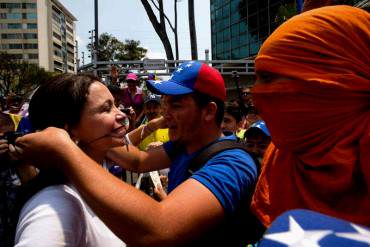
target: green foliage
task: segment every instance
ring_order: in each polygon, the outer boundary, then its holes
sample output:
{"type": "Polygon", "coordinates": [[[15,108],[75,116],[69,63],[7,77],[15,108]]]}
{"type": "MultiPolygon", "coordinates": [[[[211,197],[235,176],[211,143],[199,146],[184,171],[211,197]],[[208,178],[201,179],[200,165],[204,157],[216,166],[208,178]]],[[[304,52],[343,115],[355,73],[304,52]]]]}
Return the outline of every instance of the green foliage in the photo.
{"type": "Polygon", "coordinates": [[[0,95],[7,95],[12,92],[18,95],[25,95],[29,93],[39,85],[45,82],[55,75],[54,73],[45,71],[42,67],[41,69],[37,64],[27,63],[29,62],[14,59],[11,54],[4,53],[0,53],[0,95]]]}
{"type": "MultiPolygon", "coordinates": [[[[99,38],[98,57],[98,61],[125,60],[139,60],[145,57],[147,50],[140,46],[140,41],[130,40],[125,40],[125,42],[122,42],[112,35],[107,33],[102,33],[99,38]]],[[[91,43],[86,47],[91,50],[91,43]]]]}
{"type": "Polygon", "coordinates": [[[281,24],[292,17],[298,14],[296,3],[294,2],[295,3],[284,4],[280,6],[279,6],[276,17],[275,18],[275,22],[279,25],[281,24]]]}
{"type": "Polygon", "coordinates": [[[119,60],[139,60],[146,56],[147,49],[140,47],[140,41],[130,40],[126,39],[125,42],[125,49],[124,53],[117,54],[116,58],[119,60]]]}

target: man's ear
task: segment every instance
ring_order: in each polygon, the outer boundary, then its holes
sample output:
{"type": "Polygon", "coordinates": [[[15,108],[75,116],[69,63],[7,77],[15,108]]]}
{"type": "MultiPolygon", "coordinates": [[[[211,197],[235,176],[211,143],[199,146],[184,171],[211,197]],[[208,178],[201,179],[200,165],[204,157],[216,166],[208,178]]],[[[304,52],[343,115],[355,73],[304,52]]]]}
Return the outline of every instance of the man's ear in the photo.
{"type": "Polygon", "coordinates": [[[214,102],[210,102],[204,109],[204,117],[205,121],[211,121],[215,119],[216,117],[217,108],[217,104],[214,102]]]}

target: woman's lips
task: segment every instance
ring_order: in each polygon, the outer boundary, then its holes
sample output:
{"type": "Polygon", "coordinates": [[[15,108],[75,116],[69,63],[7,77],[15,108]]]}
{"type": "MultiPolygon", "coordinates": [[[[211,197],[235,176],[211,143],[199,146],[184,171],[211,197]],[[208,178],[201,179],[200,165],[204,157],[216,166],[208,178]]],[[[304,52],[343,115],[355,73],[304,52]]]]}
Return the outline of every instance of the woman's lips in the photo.
{"type": "Polygon", "coordinates": [[[111,132],[111,136],[114,137],[123,137],[126,133],[126,127],[123,125],[119,127],[112,130],[111,132]]]}

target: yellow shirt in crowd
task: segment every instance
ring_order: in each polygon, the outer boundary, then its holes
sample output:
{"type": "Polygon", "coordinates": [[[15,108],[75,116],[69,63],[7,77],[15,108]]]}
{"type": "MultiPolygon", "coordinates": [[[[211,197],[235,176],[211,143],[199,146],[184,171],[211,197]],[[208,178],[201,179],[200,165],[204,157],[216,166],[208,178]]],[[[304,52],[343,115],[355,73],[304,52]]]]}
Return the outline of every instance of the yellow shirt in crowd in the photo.
{"type": "Polygon", "coordinates": [[[157,142],[159,141],[163,143],[167,142],[169,141],[168,128],[164,129],[159,129],[153,132],[145,138],[139,143],[138,148],[141,150],[146,150],[149,144],[153,142],[157,142]]]}

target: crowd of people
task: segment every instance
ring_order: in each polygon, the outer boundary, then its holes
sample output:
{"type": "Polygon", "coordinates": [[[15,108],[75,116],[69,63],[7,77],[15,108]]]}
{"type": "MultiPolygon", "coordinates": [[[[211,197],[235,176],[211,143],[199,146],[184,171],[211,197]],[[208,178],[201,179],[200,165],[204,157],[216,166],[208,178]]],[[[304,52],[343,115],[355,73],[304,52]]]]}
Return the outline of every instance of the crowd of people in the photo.
{"type": "MultiPolygon", "coordinates": [[[[370,67],[370,14],[364,11],[350,6],[332,6],[315,9],[298,15],[281,25],[263,44],[255,61],[256,79],[253,88],[242,88],[241,99],[227,99],[225,84],[220,72],[203,62],[193,61],[180,64],[167,81],[148,79],[145,84],[149,92],[143,92],[134,73],[129,73],[126,78],[127,86],[123,89],[115,85],[106,86],[98,78],[91,75],[59,75],[36,90],[23,117],[33,129],[33,133],[28,133],[11,143],[6,136],[0,139],[1,179],[1,196],[8,206],[1,206],[0,237],[12,236],[15,246],[244,246],[258,243],[265,231],[278,216],[291,209],[307,209],[370,227],[370,151],[370,67]]],[[[19,129],[12,119],[13,125],[6,131],[19,129]]]]}

